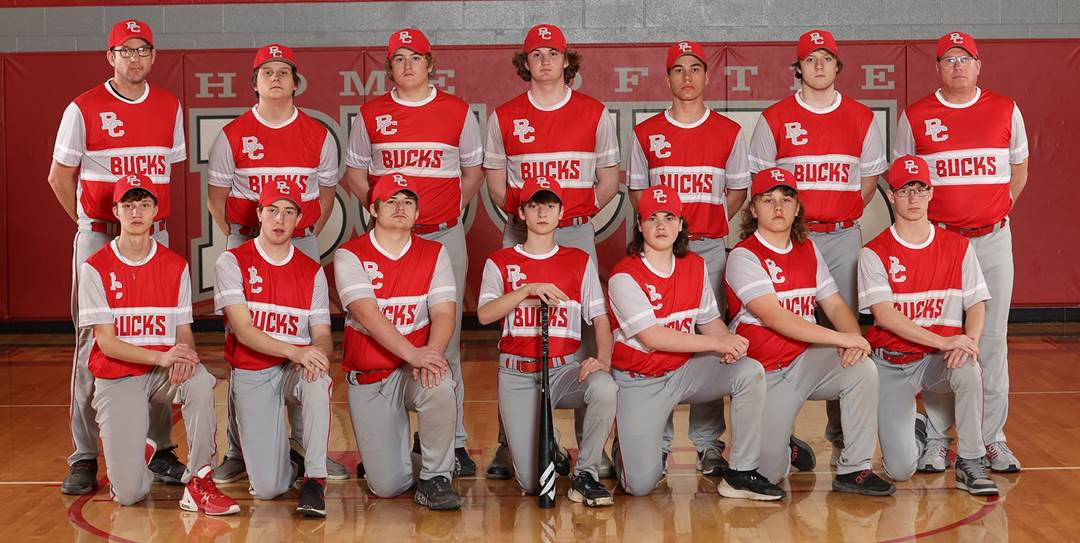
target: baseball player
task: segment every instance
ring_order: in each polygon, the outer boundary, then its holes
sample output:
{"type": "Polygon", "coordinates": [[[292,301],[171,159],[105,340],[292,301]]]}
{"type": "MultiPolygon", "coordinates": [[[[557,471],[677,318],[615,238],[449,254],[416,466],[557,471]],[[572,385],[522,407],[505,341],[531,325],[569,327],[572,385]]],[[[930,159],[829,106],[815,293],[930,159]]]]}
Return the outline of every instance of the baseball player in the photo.
{"type": "Polygon", "coordinates": [[[204,511],[210,515],[227,515],[240,511],[237,503],[217,489],[211,475],[215,444],[214,377],[200,364],[191,329],[192,316],[189,271],[185,260],[150,237],[158,207],[158,190],[148,175],[138,174],[124,176],[113,184],[114,216],[120,221],[120,235],[80,265],[79,300],[79,325],[94,332],[88,368],[95,378],[93,404],[103,443],[111,496],[120,505],[136,504],[148,495],[154,475],[147,469],[158,444],[146,437],[149,426],[149,403],[181,404],[188,438],[189,464],[198,467],[184,472],[182,479],[186,486],[179,507],[189,511],[204,511]]]}
{"type": "Polygon", "coordinates": [[[875,366],[867,357],[871,348],[861,334],[856,318],[843,300],[816,243],[808,237],[795,176],[782,168],[769,168],[756,173],[752,181],[750,205],[743,215],[742,240],[729,255],[726,271],[726,288],[729,311],[735,315],[730,325],[732,331],[749,340],[748,356],[764,367],[768,402],[762,424],[761,473],[775,484],[785,478],[791,466],[788,445],[796,416],[807,400],[840,399],[845,445],[838,459],[833,490],[875,496],[891,495],[896,489],[871,471],[871,458],[876,447],[877,429],[878,380],[875,366]],[[836,329],[829,329],[816,324],[815,305],[819,305],[836,329]]]}
{"type": "MultiPolygon", "coordinates": [[[[831,33],[824,30],[813,30],[800,36],[797,47],[797,59],[792,65],[796,79],[802,83],[799,91],[764,110],[755,128],[749,148],[751,172],[756,172],[772,167],[781,167],[794,173],[809,235],[825,260],[843,301],[852,309],[857,305],[857,262],[862,239],[858,221],[866,204],[873,199],[877,177],[888,168],[886,153],[871,110],[851,98],[845,99],[835,88],[836,76],[844,69],[836,42],[831,33]]],[[[838,401],[828,401],[827,406],[828,420],[825,436],[833,445],[831,464],[836,464],[844,444],[838,401]]],[[[812,470],[816,462],[812,450],[793,439],[793,463],[799,470],[812,470]]]]}
{"type": "MultiPolygon", "coordinates": [[[[173,94],[146,81],[156,56],[151,27],[142,21],[127,19],[116,24],[110,32],[106,58],[115,71],[112,78],[80,95],[65,110],[58,130],[48,179],[59,202],[78,227],[74,243],[72,274],[72,315],[76,325],[77,337],[73,363],[70,417],[74,452],[68,459],[70,471],[60,487],[64,494],[87,494],[97,487],[98,429],[92,404],[94,379],[87,366],[93,339],[92,328],[78,326],[78,271],[87,258],[103,247],[121,231],[113,211],[112,192],[116,179],[121,176],[143,174],[159,185],[158,213],[150,231],[155,240],[167,247],[166,220],[170,214],[169,185],[172,164],[185,160],[186,152],[180,103],[173,94]]],[[[153,403],[150,408],[149,435],[159,446],[150,467],[156,481],[180,484],[186,468],[176,457],[171,439],[171,413],[168,405],[153,403]]]]}
{"type": "Polygon", "coordinates": [[[420,212],[417,190],[412,180],[397,173],[373,186],[369,209],[375,225],[367,233],[346,243],[335,252],[334,267],[337,289],[348,314],[345,331],[343,364],[349,384],[349,407],[356,439],[366,470],[366,480],[371,492],[380,497],[395,497],[416,484],[415,502],[435,510],[459,510],[462,501],[450,482],[455,463],[456,391],[444,354],[455,327],[457,289],[447,249],[442,244],[417,236],[411,231],[420,212]],[[414,466],[410,454],[409,410],[416,413],[422,453],[418,477],[414,476],[414,466]]]}
{"type": "Polygon", "coordinates": [[[479,190],[482,180],[483,143],[478,122],[466,102],[435,87],[429,80],[435,65],[429,40],[420,30],[408,28],[390,35],[385,70],[395,86],[390,92],[363,104],[350,133],[345,180],[362,205],[370,204],[369,192],[382,181],[397,173],[409,176],[424,206],[413,231],[422,238],[443,243],[450,257],[457,290],[455,328],[445,352],[456,388],[455,475],[473,476],[477,466],[467,453],[463,406],[464,390],[460,360],[460,330],[467,264],[464,228],[460,220],[462,212],[479,190]]]}
{"type": "MultiPolygon", "coordinates": [[[[728,221],[743,205],[750,182],[747,150],[740,126],[735,122],[705,106],[704,91],[709,81],[708,64],[702,47],[698,42],[684,41],[670,46],[667,57],[667,82],[672,94],[672,107],[635,126],[628,174],[631,199],[636,203],[650,186],[666,185],[674,189],[681,200],[689,233],[690,250],[705,260],[714,297],[720,297],[722,280],[726,259],[725,237],[729,229],[728,221]]],[[[697,468],[705,475],[722,476],[727,461],[722,456],[724,443],[719,440],[725,429],[723,400],[710,404],[690,404],[690,436],[698,452],[697,468]]],[[[670,453],[671,427],[670,421],[665,434],[665,453],[670,453]]]]}
{"type": "MultiPolygon", "coordinates": [[[[338,180],[338,144],[323,124],[309,116],[294,105],[294,95],[300,80],[295,56],[289,47],[274,43],[258,49],[253,65],[252,85],[258,98],[258,104],[226,125],[216,139],[209,153],[208,206],[216,225],[227,238],[226,249],[235,248],[259,233],[258,201],[261,188],[268,183],[287,182],[300,192],[302,218],[292,236],[292,243],[312,260],[320,261],[317,236],[333,211],[333,200],[338,180]]],[[[218,483],[232,482],[244,477],[243,457],[237,433],[234,408],[230,401],[228,431],[229,449],[214,474],[218,483]]],[[[302,416],[297,405],[287,405],[292,439],[302,441],[302,416]]],[[[346,479],[349,475],[344,467],[327,458],[328,479],[346,479]]]]}
{"type": "Polygon", "coordinates": [[[617,387],[610,376],[612,336],[595,261],[581,249],[557,246],[554,235],[563,216],[563,188],[554,180],[529,178],[521,189],[518,216],[528,229],[525,243],[496,251],[486,260],[477,312],[478,319],[483,325],[502,319],[502,337],[499,343],[499,408],[518,484],[527,495],[538,493],[537,449],[540,391],[540,301],[549,304],[549,362],[552,408],[584,409],[583,435],[568,497],[573,501],[592,507],[614,505],[612,493],[599,482],[598,468],[602,461],[604,446],[615,418],[617,387]],[[576,357],[582,334],[582,320],[593,325],[598,355],[581,360],[576,357]]]}
{"type": "MultiPolygon", "coordinates": [[[[514,54],[513,63],[520,78],[529,83],[529,90],[496,108],[488,119],[484,158],[488,192],[493,200],[508,216],[502,246],[511,247],[525,242],[527,227],[517,214],[521,201],[520,192],[528,179],[541,179],[557,182],[563,190],[563,216],[554,234],[557,245],[584,250],[596,262],[595,232],[590,219],[617,194],[619,186],[619,150],[615,125],[604,104],[569,87],[581,66],[581,54],[569,49],[562,31],[555,25],[539,24],[528,30],[522,51],[514,54]]],[[[487,471],[488,478],[504,479],[512,476],[509,452],[500,437],[500,445],[487,471]]],[[[578,355],[581,360],[593,355],[596,347],[590,344],[592,335],[586,328],[578,355]]],[[[601,476],[610,476],[610,461],[602,462],[601,476]]],[[[576,423],[580,431],[583,416],[579,412],[576,423]]]]}
{"type": "MultiPolygon", "coordinates": [[[[936,53],[941,89],[909,106],[899,118],[894,156],[913,154],[926,159],[936,192],[927,213],[931,222],[968,238],[974,248],[991,297],[986,303],[986,324],[979,341],[984,399],[983,437],[993,472],[1017,472],[1022,465],[1008,447],[1003,429],[1007,418],[1009,383],[1006,337],[1013,282],[1012,239],[1008,215],[1026,184],[1028,175],[1028,143],[1023,118],[1014,100],[976,86],[982,63],[974,38],[962,32],[952,32],[939,38],[936,53]]],[[[923,397],[929,420],[929,443],[919,462],[920,471],[940,472],[946,470],[949,441],[945,434],[953,421],[949,408],[951,398],[925,391],[923,397]]]]}
{"type": "Polygon", "coordinates": [[[927,163],[922,159],[908,154],[895,160],[888,173],[889,201],[896,214],[895,224],[866,245],[859,256],[859,310],[874,315],[875,325],[866,333],[880,380],[878,428],[885,470],[894,480],[910,479],[926,440],[926,419],[915,412],[915,395],[923,389],[954,395],[959,454],[955,472],[956,486],[975,495],[996,495],[999,491],[986,472],[982,426],[983,406],[981,372],[978,362],[980,337],[984,324],[989,294],[972,245],[961,235],[933,226],[927,218],[927,208],[935,196],[927,163]],[[915,425],[915,435],[909,430],[915,425]]]}
{"type": "Polygon", "coordinates": [[[628,494],[639,496],[650,494],[663,476],[661,437],[671,412],[678,403],[714,402],[731,395],[733,420],[730,464],[716,490],[724,497],[779,501],[787,494],[758,473],[763,410],[767,407],[762,367],[747,357],[747,339],[729,332],[721,318],[703,258],[689,251],[689,234],[678,192],[665,184],[646,189],[639,200],[636,227],[625,257],[612,270],[609,286],[615,334],[613,373],[619,388],[617,415],[618,442],[613,448],[620,483],[628,494]]]}
{"type": "Polygon", "coordinates": [[[260,499],[270,500],[284,493],[298,476],[304,475],[297,512],[304,516],[325,517],[324,488],[326,473],[326,451],[329,437],[331,383],[328,356],[332,352],[327,281],[320,265],[297,250],[290,240],[302,218],[302,193],[287,181],[262,186],[257,210],[261,223],[259,236],[221,254],[215,269],[215,309],[226,317],[225,359],[232,367],[229,392],[234,406],[241,445],[252,494],[260,499]],[[303,459],[290,454],[290,445],[280,413],[285,403],[299,404],[303,418],[303,459]]]}

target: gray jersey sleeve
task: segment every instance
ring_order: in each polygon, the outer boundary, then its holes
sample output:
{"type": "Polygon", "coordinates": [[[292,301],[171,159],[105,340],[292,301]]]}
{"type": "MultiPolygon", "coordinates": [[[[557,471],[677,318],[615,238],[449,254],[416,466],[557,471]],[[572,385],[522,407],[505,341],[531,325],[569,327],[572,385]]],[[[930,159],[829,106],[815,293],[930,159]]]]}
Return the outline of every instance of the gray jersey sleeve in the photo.
{"type": "Polygon", "coordinates": [[[483,161],[483,167],[489,169],[504,169],[507,165],[507,158],[500,125],[497,116],[497,112],[492,112],[488,119],[486,133],[483,161]]]}
{"type": "Polygon", "coordinates": [[[632,337],[649,328],[660,324],[646,295],[632,277],[624,273],[620,273],[611,277],[608,284],[611,307],[619,328],[625,337],[632,337]]]}
{"type": "Polygon", "coordinates": [[[983,275],[973,246],[969,243],[962,262],[962,279],[963,299],[964,309],[966,310],[977,303],[983,301],[990,300],[991,296],[983,275]]]}
{"type": "Polygon", "coordinates": [[[340,179],[338,168],[339,159],[337,143],[328,131],[327,131],[320,157],[320,161],[316,171],[317,180],[321,187],[333,187],[337,185],[340,179]]]}
{"type": "Polygon", "coordinates": [[[193,321],[191,297],[191,289],[190,272],[189,267],[185,265],[181,278],[178,296],[178,305],[177,326],[182,325],[191,324],[193,321]]]}
{"type": "Polygon", "coordinates": [[[596,132],[596,146],[595,150],[596,158],[596,168],[602,168],[619,165],[620,157],[617,133],[614,120],[609,111],[605,108],[599,120],[596,132]]]}
{"type": "Polygon", "coordinates": [[[460,166],[465,167],[479,166],[483,163],[484,157],[484,144],[478,121],[474,113],[470,110],[466,115],[465,121],[458,145],[459,151],[460,166]]]}
{"type": "MultiPolygon", "coordinates": [[[[817,263],[816,267],[817,271],[816,276],[816,299],[821,300],[839,292],[839,290],[829,270],[829,268],[822,255],[815,244],[814,251],[817,263]]],[[[814,242],[807,240],[808,244],[814,242]]]]}
{"type": "Polygon", "coordinates": [[[187,157],[186,143],[184,132],[184,110],[181,105],[177,110],[176,118],[174,122],[173,134],[174,140],[172,148],[170,150],[168,159],[170,164],[184,161],[187,157]]]}
{"type": "Polygon", "coordinates": [[[650,179],[648,161],[643,149],[638,139],[635,134],[631,139],[630,161],[629,165],[628,174],[629,188],[632,190],[644,190],[650,186],[650,179]]]}
{"type": "Polygon", "coordinates": [[[863,143],[860,159],[860,171],[862,177],[867,177],[879,175],[887,170],[889,163],[887,157],[887,153],[883,143],[875,120],[872,120],[869,127],[863,143]]]}
{"type": "Polygon", "coordinates": [[[749,188],[751,183],[751,169],[749,155],[749,150],[741,127],[725,165],[725,185],[728,190],[740,190],[749,188]]]}
{"type": "Polygon", "coordinates": [[[215,293],[214,297],[215,311],[219,315],[224,313],[224,308],[231,305],[246,305],[246,299],[243,287],[243,277],[237,261],[233,254],[227,251],[222,253],[216,261],[215,270],[215,293]]]}
{"type": "Polygon", "coordinates": [[[504,280],[498,267],[490,258],[485,261],[483,271],[480,292],[477,306],[480,307],[506,294],[504,290],[504,280]]]}
{"type": "Polygon", "coordinates": [[[73,101],[67,107],[64,112],[58,129],[52,157],[59,164],[70,167],[74,167],[79,165],[85,150],[86,133],[84,120],[78,106],[73,101]]]}
{"type": "Polygon", "coordinates": [[[358,114],[355,118],[349,138],[345,162],[348,167],[359,169],[370,169],[371,157],[371,145],[362,115],[358,114]]]}
{"type": "Polygon", "coordinates": [[[329,325],[331,322],[329,310],[328,285],[324,270],[320,268],[317,273],[315,278],[310,307],[309,312],[309,326],[322,325],[329,325]]]}
{"type": "Polygon", "coordinates": [[[340,248],[335,251],[333,264],[337,291],[342,305],[346,308],[352,303],[361,299],[375,299],[375,297],[369,275],[357,256],[352,251],[340,248]]]}
{"type": "Polygon", "coordinates": [[[208,184],[215,187],[226,188],[232,187],[234,180],[236,167],[231,147],[225,132],[221,130],[218,134],[213,143],[209,153],[208,170],[208,184]]]}
{"type": "Polygon", "coordinates": [[[80,328],[90,327],[96,324],[114,324],[114,314],[108,302],[103,280],[97,270],[89,264],[84,262],[79,268],[78,295],[78,302],[79,306],[78,323],[80,328]]]}
{"type": "Polygon", "coordinates": [[[1025,124],[1019,109],[1014,102],[1011,124],[1010,153],[1009,162],[1012,164],[1019,164],[1028,158],[1029,154],[1028,143],[1025,124]]]}
{"type": "Polygon", "coordinates": [[[594,318],[605,315],[607,311],[602,288],[600,282],[596,265],[591,256],[586,266],[582,282],[582,292],[581,307],[583,319],[588,323],[592,324],[594,318]]]}
{"type": "Polygon", "coordinates": [[[757,256],[747,249],[739,247],[729,253],[725,274],[725,280],[736,296],[744,306],[755,299],[770,294],[776,294],[772,281],[767,272],[763,269],[757,256]]]}
{"type": "Polygon", "coordinates": [[[700,325],[709,323],[721,317],[716,299],[709,279],[709,273],[706,265],[703,260],[702,265],[704,270],[703,279],[702,292],[699,304],[698,313],[696,320],[696,324],[700,325]]]}
{"type": "Polygon", "coordinates": [[[877,253],[867,247],[860,250],[858,265],[858,297],[859,313],[870,314],[872,305],[885,302],[892,302],[894,298],[884,265],[877,253]]]}
{"type": "Polygon", "coordinates": [[[751,137],[748,154],[749,158],[750,171],[754,173],[769,168],[776,166],[777,147],[770,127],[764,116],[760,116],[751,137]]]}
{"type": "Polygon", "coordinates": [[[893,160],[903,155],[915,155],[915,143],[911,126],[905,111],[900,116],[897,123],[897,133],[894,141],[893,154],[893,160]]]}
{"type": "Polygon", "coordinates": [[[442,303],[451,302],[456,302],[457,294],[456,282],[454,277],[450,258],[445,247],[440,248],[428,293],[428,300],[427,302],[429,307],[442,303]]]}

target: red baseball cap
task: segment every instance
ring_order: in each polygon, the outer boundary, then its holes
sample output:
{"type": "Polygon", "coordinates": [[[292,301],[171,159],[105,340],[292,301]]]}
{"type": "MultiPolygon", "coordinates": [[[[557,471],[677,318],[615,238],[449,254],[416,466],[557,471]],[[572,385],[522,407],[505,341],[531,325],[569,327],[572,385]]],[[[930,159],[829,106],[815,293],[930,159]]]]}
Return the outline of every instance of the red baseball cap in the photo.
{"type": "Polygon", "coordinates": [[[933,186],[930,175],[928,165],[925,160],[917,156],[910,155],[906,155],[898,158],[894,161],[889,170],[888,177],[888,183],[893,190],[896,190],[911,182],[919,182],[929,186],[933,186]]]}
{"type": "Polygon", "coordinates": [[[638,212],[641,218],[646,219],[659,212],[667,212],[677,216],[682,217],[683,211],[681,200],[677,192],[672,188],[665,185],[655,185],[644,190],[638,204],[638,212]]]}
{"type": "Polygon", "coordinates": [[[549,24],[539,24],[532,27],[527,34],[524,43],[523,52],[528,53],[540,47],[548,47],[564,53],[567,49],[567,43],[564,34],[557,26],[549,24]]]}
{"type": "Polygon", "coordinates": [[[407,177],[401,174],[392,174],[388,177],[384,177],[377,182],[371,192],[371,203],[378,200],[385,201],[400,191],[408,191],[418,198],[418,192],[414,185],[414,181],[407,177]]]}
{"type": "Polygon", "coordinates": [[[797,49],[797,55],[799,60],[805,59],[810,54],[819,49],[824,49],[838,57],[839,53],[838,47],[834,37],[830,32],[825,30],[816,29],[805,33],[799,38],[797,49]]]}
{"type": "Polygon", "coordinates": [[[707,60],[702,46],[698,42],[688,41],[682,41],[672,45],[668,51],[666,68],[670,70],[678,59],[685,55],[691,55],[697,58],[707,67],[707,60]]]}
{"type": "Polygon", "coordinates": [[[950,48],[957,47],[964,49],[973,57],[978,58],[979,54],[977,48],[975,39],[970,35],[966,33],[957,31],[944,35],[938,40],[936,52],[936,56],[940,59],[950,48]]]}
{"type": "Polygon", "coordinates": [[[533,177],[526,180],[520,193],[520,201],[522,205],[532,199],[538,192],[545,191],[552,193],[562,202],[563,200],[563,191],[560,183],[556,180],[550,180],[545,177],[533,177]]]}
{"type": "Polygon", "coordinates": [[[790,171],[780,168],[775,167],[759,171],[753,178],[751,190],[751,198],[766,193],[779,186],[789,187],[793,190],[798,191],[797,185],[794,176],[790,171]]]}
{"type": "Polygon", "coordinates": [[[159,199],[157,189],[151,179],[142,173],[122,176],[114,182],[113,199],[113,204],[119,203],[128,192],[135,189],[143,189],[150,193],[156,204],[159,199]]]}
{"type": "Polygon", "coordinates": [[[293,51],[288,47],[277,43],[273,43],[262,47],[258,49],[255,58],[253,65],[253,70],[258,68],[264,64],[271,61],[278,61],[286,63],[296,69],[297,63],[293,51]]]}
{"type": "Polygon", "coordinates": [[[151,28],[147,23],[134,19],[126,19],[116,23],[113,27],[109,35],[108,49],[111,49],[120,45],[131,38],[139,38],[145,41],[149,45],[153,46],[153,34],[151,28]]]}
{"type": "Polygon", "coordinates": [[[426,36],[421,30],[413,28],[406,28],[393,33],[390,37],[388,44],[387,58],[392,58],[395,52],[400,48],[407,48],[419,54],[424,55],[430,53],[431,49],[431,44],[426,36]]]}
{"type": "Polygon", "coordinates": [[[296,185],[287,181],[278,181],[264,184],[260,190],[259,201],[260,206],[265,207],[281,200],[287,200],[295,205],[298,211],[301,209],[301,191],[296,185]]]}

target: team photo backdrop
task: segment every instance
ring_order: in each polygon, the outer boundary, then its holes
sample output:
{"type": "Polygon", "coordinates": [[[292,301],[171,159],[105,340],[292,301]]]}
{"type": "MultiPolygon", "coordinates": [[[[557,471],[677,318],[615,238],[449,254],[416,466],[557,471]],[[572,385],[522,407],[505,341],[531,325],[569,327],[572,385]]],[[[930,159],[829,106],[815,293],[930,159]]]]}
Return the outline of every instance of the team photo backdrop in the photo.
{"type": "MultiPolygon", "coordinates": [[[[63,110],[74,97],[112,75],[103,53],[24,53],[0,55],[0,163],[0,277],[0,319],[23,320],[68,320],[73,224],[56,201],[46,180],[56,131],[63,110]]],[[[1071,307],[1080,305],[1080,230],[1073,219],[1080,191],[1073,180],[1080,168],[1080,146],[1072,132],[1080,123],[1080,109],[1075,104],[1075,89],[1080,87],[1080,40],[979,40],[983,63],[980,85],[1016,99],[1025,119],[1031,148],[1029,186],[1012,212],[1016,274],[1013,307],[1071,307]]],[[[211,314],[214,263],[226,241],[212,224],[206,206],[206,165],[209,148],[223,125],[256,103],[249,79],[253,50],[160,51],[148,80],[179,95],[185,110],[188,160],[173,167],[170,246],[190,260],[196,314],[211,314]]],[[[932,43],[927,42],[842,42],[843,69],[836,88],[847,98],[857,99],[872,109],[889,150],[892,146],[897,118],[904,107],[938,87],[932,43]]],[[[580,46],[585,61],[573,87],[605,102],[618,127],[624,177],[632,126],[671,104],[664,66],[667,44],[580,46]]],[[[385,48],[310,48],[296,50],[303,80],[296,103],[328,127],[343,149],[359,105],[391,88],[383,69],[385,48]]],[[[789,65],[795,57],[792,43],[707,44],[710,79],[706,92],[707,105],[741,124],[748,139],[762,109],[794,91],[789,65]]],[[[436,47],[433,83],[470,103],[483,128],[492,109],[527,89],[509,61],[517,46],[436,47]]],[[[464,215],[470,263],[464,309],[474,311],[484,258],[500,245],[504,215],[492,204],[483,188],[464,215]]],[[[594,220],[602,279],[624,252],[632,210],[624,189],[594,220]]],[[[365,227],[366,214],[344,186],[339,187],[333,217],[319,238],[324,264],[330,264],[332,250],[365,227]]],[[[865,241],[885,229],[892,220],[883,195],[878,193],[861,220],[865,241]]],[[[729,243],[737,241],[737,217],[729,243]]]]}

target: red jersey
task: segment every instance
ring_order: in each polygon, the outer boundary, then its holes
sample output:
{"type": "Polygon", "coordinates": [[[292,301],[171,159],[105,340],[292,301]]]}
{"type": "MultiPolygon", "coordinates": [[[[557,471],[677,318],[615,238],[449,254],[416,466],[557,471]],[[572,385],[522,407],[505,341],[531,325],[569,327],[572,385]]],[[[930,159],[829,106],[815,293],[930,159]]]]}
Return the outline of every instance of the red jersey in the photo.
{"type": "MultiPolygon", "coordinates": [[[[341,246],[334,254],[335,279],[342,304],[346,308],[355,301],[364,298],[374,298],[386,319],[412,344],[419,347],[427,344],[430,330],[429,306],[456,300],[456,288],[448,257],[441,243],[424,239],[414,235],[399,255],[391,255],[379,245],[370,231],[341,246]]],[[[345,371],[373,371],[384,370],[388,374],[405,362],[375,340],[350,311],[347,317],[344,333],[343,367],[345,371]]]]}
{"type": "Polygon", "coordinates": [[[279,125],[274,125],[259,116],[255,107],[226,124],[210,152],[208,181],[210,185],[230,189],[226,205],[226,216],[229,223],[251,227],[257,230],[259,226],[257,211],[259,196],[262,187],[269,183],[295,188],[301,196],[301,216],[296,235],[303,235],[303,231],[317,222],[321,213],[319,198],[320,187],[334,187],[338,181],[338,163],[337,144],[325,126],[297,108],[289,119],[279,125]]]}
{"type": "Polygon", "coordinates": [[[478,122],[465,101],[432,86],[429,98],[416,102],[400,99],[394,90],[362,105],[351,134],[346,164],[350,167],[369,170],[369,186],[373,187],[391,174],[398,173],[410,176],[417,189],[421,206],[417,224],[427,226],[450,222],[458,219],[462,208],[461,168],[481,165],[483,152],[478,122]]]}
{"type": "MultiPolygon", "coordinates": [[[[330,323],[326,279],[320,265],[290,245],[288,257],[281,261],[274,261],[264,254],[256,237],[224,253],[217,260],[215,282],[215,308],[220,314],[229,305],[244,305],[250,313],[252,325],[274,339],[290,344],[305,346],[311,344],[311,326],[330,323]]],[[[280,364],[287,360],[259,352],[241,343],[229,327],[226,317],[226,338],[224,357],[235,369],[260,370],[280,364]]]]}
{"type": "MultiPolygon", "coordinates": [[[[121,256],[114,240],[86,260],[80,269],[79,294],[79,326],[85,327],[97,324],[113,324],[115,336],[126,343],[157,351],[166,351],[176,344],[176,327],[192,323],[190,284],[187,263],[182,257],[154,241],[150,253],[142,261],[134,262],[121,256]]],[[[95,342],[92,346],[89,362],[89,370],[97,378],[112,379],[145,374],[154,368],[150,365],[126,362],[106,356],[95,342]]]]}
{"type": "Polygon", "coordinates": [[[750,146],[750,167],[755,172],[772,167],[787,169],[794,174],[807,221],[831,223],[856,220],[862,216],[864,204],[861,194],[861,178],[878,175],[887,170],[888,164],[884,147],[874,121],[873,111],[854,100],[837,94],[835,104],[825,108],[816,108],[803,102],[801,92],[773,104],[763,112],[753,134],[750,146]]]}
{"type": "Polygon", "coordinates": [[[166,219],[170,213],[169,186],[172,164],[186,159],[182,113],[179,100],[165,89],[148,84],[143,95],[135,100],[127,100],[116,93],[107,82],[87,91],[75,99],[65,110],[57,135],[52,158],[61,165],[80,168],[77,190],[77,209],[80,227],[87,228],[92,220],[114,222],[112,195],[115,181],[122,175],[141,173],[146,175],[156,184],[159,197],[156,220],[166,219]]]}
{"type": "MultiPolygon", "coordinates": [[[[570,298],[566,301],[549,307],[549,357],[554,358],[574,354],[580,347],[583,321],[591,323],[595,317],[604,315],[606,311],[603,295],[595,265],[586,252],[575,248],[557,246],[547,254],[535,255],[525,252],[522,245],[495,250],[485,263],[478,307],[530,283],[552,283],[570,298]]],[[[502,319],[502,336],[499,343],[499,352],[521,357],[539,359],[541,327],[539,298],[528,298],[502,319]]]]}
{"type": "Polygon", "coordinates": [[[751,183],[746,147],[739,124],[707,108],[702,118],[691,124],[681,123],[672,118],[668,111],[653,116],[634,127],[634,138],[628,175],[630,190],[641,190],[656,185],[666,185],[678,191],[683,205],[683,215],[688,224],[690,234],[708,238],[723,238],[729,230],[726,189],[747,189],[751,183]]]}
{"type": "Polygon", "coordinates": [[[520,204],[519,195],[526,179],[541,178],[558,181],[563,190],[564,217],[559,226],[568,226],[577,218],[590,218],[599,211],[595,190],[595,169],[617,165],[619,161],[618,141],[613,121],[603,103],[585,95],[567,88],[567,97],[553,107],[539,107],[527,92],[499,106],[488,121],[484,167],[490,169],[507,169],[507,186],[503,210],[515,217],[520,204]]]}
{"type": "Polygon", "coordinates": [[[977,88],[975,99],[966,104],[953,104],[944,100],[939,91],[910,105],[899,119],[895,150],[896,156],[911,154],[924,158],[928,164],[934,188],[934,197],[929,204],[928,214],[929,220],[960,228],[977,228],[998,223],[1006,217],[1011,209],[1012,199],[1009,184],[1011,177],[1011,164],[1021,164],[1028,156],[1028,144],[1023,119],[1014,101],[1004,96],[977,88]]]}
{"type": "Polygon", "coordinates": [[[730,324],[731,331],[749,340],[748,356],[759,361],[766,371],[781,369],[789,365],[809,347],[808,343],[786,337],[768,328],[747,307],[748,303],[763,295],[774,294],[783,308],[809,322],[816,323],[815,308],[817,301],[837,293],[837,288],[822,257],[810,239],[800,243],[790,243],[786,249],[780,249],[771,245],[756,233],[737,244],[729,255],[726,276],[726,289],[729,312],[734,316],[730,324]]]}
{"type": "Polygon", "coordinates": [[[641,332],[655,325],[667,327],[688,334],[695,334],[697,325],[708,323],[720,317],[717,304],[707,279],[708,275],[704,260],[692,251],[682,258],[674,258],[673,268],[670,274],[663,274],[655,269],[642,256],[628,256],[619,261],[612,270],[609,282],[609,293],[611,301],[611,316],[615,342],[611,367],[624,371],[655,376],[677,369],[687,362],[693,353],[657,351],[648,349],[636,336],[641,332]]]}
{"type": "MultiPolygon", "coordinates": [[[[861,312],[869,314],[872,305],[890,301],[896,309],[916,324],[938,335],[947,337],[961,334],[965,309],[990,297],[972,246],[966,238],[947,230],[931,227],[930,237],[921,245],[910,244],[900,238],[894,227],[890,227],[867,244],[860,254],[859,269],[859,304],[861,312]]],[[[864,334],[873,349],[881,348],[897,353],[935,353],[934,348],[907,340],[875,324],[864,334]]]]}

